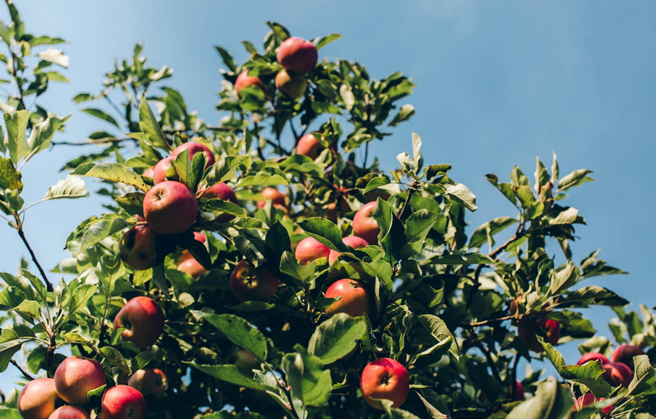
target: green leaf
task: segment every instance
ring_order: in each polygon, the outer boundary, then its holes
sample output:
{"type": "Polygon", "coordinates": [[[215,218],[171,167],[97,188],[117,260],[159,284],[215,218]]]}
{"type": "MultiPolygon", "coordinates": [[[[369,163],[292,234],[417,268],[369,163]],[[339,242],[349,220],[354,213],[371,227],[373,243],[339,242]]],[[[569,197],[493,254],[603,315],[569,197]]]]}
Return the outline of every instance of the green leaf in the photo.
{"type": "Polygon", "coordinates": [[[567,387],[560,384],[552,377],[550,377],[538,385],[538,389],[534,396],[528,400],[523,402],[516,407],[508,414],[507,419],[555,419],[568,417],[574,403],[570,391],[567,387]]]}
{"type": "Polygon", "coordinates": [[[118,122],[110,115],[104,111],[100,109],[94,108],[84,108],[86,109],[81,109],[81,111],[97,118],[105,121],[117,127],[117,128],[121,128],[118,122]]]}
{"type": "Polygon", "coordinates": [[[237,66],[232,56],[228,51],[221,47],[217,46],[214,47],[221,56],[224,63],[228,68],[230,71],[235,72],[237,68],[237,66]]]}
{"type": "Polygon", "coordinates": [[[0,372],[4,372],[7,368],[11,359],[16,352],[21,348],[23,342],[19,341],[9,341],[5,342],[0,342],[0,372]]]}
{"type": "Polygon", "coordinates": [[[303,266],[299,265],[294,255],[290,251],[285,251],[282,255],[279,268],[281,272],[297,280],[301,284],[306,284],[313,277],[316,270],[316,263],[314,262],[303,266]]]}
{"type": "Polygon", "coordinates": [[[628,388],[628,393],[638,396],[644,396],[656,394],[656,370],[651,366],[649,358],[647,355],[642,355],[634,357],[634,376],[628,388]]]}
{"type": "Polygon", "coordinates": [[[65,179],[59,180],[56,185],[51,186],[48,190],[43,200],[72,199],[87,197],[91,194],[86,189],[85,183],[79,176],[70,175],[65,179]]]}
{"type": "Polygon", "coordinates": [[[475,211],[477,209],[476,202],[476,198],[474,194],[470,191],[468,187],[462,184],[457,184],[453,185],[447,184],[443,186],[445,186],[446,190],[446,195],[455,200],[462,203],[465,207],[471,211],[475,211]]]}
{"type": "Polygon", "coordinates": [[[30,112],[26,110],[22,110],[4,114],[4,118],[7,131],[8,147],[11,159],[16,166],[18,162],[30,152],[30,149],[26,139],[26,131],[30,115],[30,112]]]}
{"type": "Polygon", "coordinates": [[[319,217],[313,217],[298,223],[301,228],[309,235],[333,250],[343,251],[347,250],[342,240],[342,235],[339,227],[329,220],[319,217]]]}
{"type": "Polygon", "coordinates": [[[88,300],[95,295],[99,288],[95,285],[89,284],[82,284],[76,288],[73,292],[69,303],[68,308],[69,315],[75,313],[87,304],[88,300]]]}
{"type": "Polygon", "coordinates": [[[580,264],[581,270],[581,278],[588,278],[596,276],[606,275],[621,274],[627,274],[627,272],[617,268],[607,265],[604,260],[598,260],[597,257],[600,250],[598,249],[590,254],[589,256],[582,260],[580,264]]]}
{"type": "Polygon", "coordinates": [[[577,283],[579,278],[579,274],[578,270],[570,261],[565,266],[553,271],[549,292],[550,295],[554,295],[565,291],[577,283]]]}
{"type": "Polygon", "coordinates": [[[421,209],[411,214],[406,221],[405,226],[405,235],[407,242],[401,250],[401,258],[408,258],[421,252],[425,245],[426,237],[440,217],[440,215],[425,209],[421,209]]]}
{"type": "Polygon", "coordinates": [[[330,43],[335,41],[341,38],[341,34],[331,34],[326,36],[316,39],[313,41],[317,50],[319,50],[330,43]]]}
{"type": "Polygon", "coordinates": [[[613,307],[619,307],[628,305],[629,301],[621,297],[612,291],[602,287],[596,286],[587,286],[569,293],[559,301],[559,306],[567,307],[571,306],[578,307],[587,307],[590,305],[601,305],[613,307]]]}
{"type": "Polygon", "coordinates": [[[23,419],[18,410],[13,408],[0,408],[0,419],[23,419]]]}
{"type": "Polygon", "coordinates": [[[169,149],[170,147],[157,120],[144,96],[139,106],[139,126],[141,130],[145,135],[146,141],[149,145],[163,149],[169,149]]]}
{"type": "Polygon", "coordinates": [[[391,126],[396,126],[401,123],[407,121],[412,116],[416,114],[414,106],[410,104],[404,104],[401,108],[397,114],[388,125],[391,126]]]}
{"type": "Polygon", "coordinates": [[[69,66],[69,57],[67,56],[60,50],[50,48],[38,54],[39,57],[44,60],[60,66],[66,68],[69,66]]]}
{"type": "Polygon", "coordinates": [[[119,215],[114,213],[104,215],[102,218],[93,217],[85,221],[77,227],[75,231],[70,234],[66,243],[66,247],[73,257],[77,257],[81,252],[98,243],[105,238],[118,232],[131,225],[130,223],[119,215]]]}
{"type": "Polygon", "coordinates": [[[308,345],[308,351],[311,355],[318,356],[324,365],[330,364],[344,357],[353,351],[357,347],[357,342],[367,330],[364,320],[360,318],[353,318],[344,313],[337,313],[328,320],[324,322],[316,329],[311,338],[308,345]]]}
{"type": "Polygon", "coordinates": [[[456,340],[444,321],[438,317],[430,314],[417,316],[420,322],[438,342],[442,342],[449,337],[451,340],[449,351],[457,360],[460,357],[458,345],[456,340]]]}
{"type": "Polygon", "coordinates": [[[64,125],[71,115],[70,114],[61,118],[60,118],[55,115],[50,115],[43,121],[35,125],[27,142],[30,150],[29,154],[25,158],[26,162],[36,154],[50,147],[51,141],[57,131],[64,125]]]}
{"type": "Polygon", "coordinates": [[[517,219],[505,216],[496,218],[482,225],[475,230],[470,239],[469,248],[477,248],[487,242],[490,244],[490,247],[494,246],[495,242],[493,238],[494,235],[502,231],[506,228],[518,222],[517,219]]]}
{"type": "Polygon", "coordinates": [[[115,366],[119,368],[123,373],[127,374],[131,374],[131,370],[129,365],[129,361],[125,359],[121,353],[116,349],[110,346],[106,346],[99,349],[100,354],[110,363],[115,366]]]}
{"type": "Polygon", "coordinates": [[[75,169],[75,171],[71,174],[89,177],[94,177],[115,182],[118,182],[133,186],[138,189],[144,192],[148,191],[150,187],[143,181],[142,177],[123,164],[117,163],[101,163],[97,164],[91,163],[83,163],[75,169]]]}
{"type": "Polygon", "coordinates": [[[115,202],[123,209],[127,212],[132,215],[138,215],[143,216],[143,202],[145,197],[144,193],[132,192],[119,197],[115,198],[115,202]]]}
{"type": "Polygon", "coordinates": [[[298,351],[297,353],[287,354],[282,359],[281,366],[287,375],[287,380],[291,387],[293,394],[301,400],[308,406],[322,406],[327,402],[330,396],[332,386],[332,382],[330,370],[324,370],[323,365],[320,358],[310,355],[299,344],[294,348],[298,351]]]}
{"type": "Polygon", "coordinates": [[[258,359],[263,362],[266,362],[267,350],[266,341],[263,334],[244,319],[235,315],[229,314],[222,314],[218,315],[199,311],[192,311],[193,315],[209,323],[221,332],[231,341],[235,344],[249,351],[258,359]]]}
{"type": "Polygon", "coordinates": [[[18,193],[22,192],[23,186],[21,173],[17,171],[11,159],[0,157],[0,190],[4,189],[8,189],[17,191],[18,193]]]}
{"type": "Polygon", "coordinates": [[[559,180],[558,185],[558,190],[562,192],[572,188],[577,187],[587,182],[596,180],[588,176],[589,174],[594,173],[590,170],[586,169],[580,169],[574,171],[566,176],[559,180]]]}
{"type": "Polygon", "coordinates": [[[517,206],[517,198],[514,192],[511,184],[507,183],[498,183],[498,177],[493,174],[487,174],[486,179],[500,191],[513,205],[517,206]]]}
{"type": "Polygon", "coordinates": [[[184,363],[202,372],[218,379],[238,386],[262,391],[265,390],[265,386],[240,372],[236,366],[231,364],[225,365],[203,365],[190,362],[186,362],[184,363]]]}

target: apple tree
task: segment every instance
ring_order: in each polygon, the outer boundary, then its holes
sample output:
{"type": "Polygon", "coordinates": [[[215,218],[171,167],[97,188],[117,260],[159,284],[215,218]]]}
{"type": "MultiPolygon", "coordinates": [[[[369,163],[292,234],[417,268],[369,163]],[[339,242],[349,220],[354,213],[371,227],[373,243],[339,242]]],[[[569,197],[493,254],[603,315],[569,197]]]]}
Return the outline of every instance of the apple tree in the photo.
{"type": "Polygon", "coordinates": [[[652,311],[641,305],[639,314],[626,308],[629,302],[611,290],[593,284],[595,276],[625,273],[592,253],[578,262],[569,247],[584,216],[567,204],[568,193],[592,179],[586,168],[562,175],[555,154],[549,170],[538,158],[533,181],[515,166],[508,177],[484,175],[512,211],[473,229],[467,227],[467,213],[477,210],[475,195],[450,175],[450,164],[424,161],[419,135],[413,135],[394,170],[383,170],[371,151],[379,141],[390,141],[394,127],[411,119],[416,109],[406,101],[415,85],[400,72],[375,80],[358,61],[322,59],[321,48],[341,38],[336,33],[309,41],[293,36],[281,25],[270,21],[263,45],[242,42],[251,58],[238,64],[226,48],[215,47],[224,64],[215,123],[206,122],[186,106],[183,94],[165,85],[171,69],[148,67],[141,45],[106,74],[100,89],[73,97],[82,112],[98,119],[98,128],[82,141],[60,140],[68,118],[42,108],[40,100],[53,82],[67,82],[68,57],[57,47],[64,39],[29,34],[15,6],[7,0],[12,22],[0,23],[7,84],[16,90],[0,101],[4,124],[0,139],[0,209],[4,222],[2,237],[24,246],[29,256],[16,272],[0,272],[0,371],[15,367],[24,378],[2,397],[1,418],[345,418],[654,418],[656,374],[651,364],[656,352],[656,320],[652,311]],[[104,203],[105,213],[88,214],[62,243],[71,255],[54,267],[42,267],[23,228],[30,207],[56,199],[85,199],[88,185],[104,203]],[[62,165],[62,177],[37,203],[24,203],[22,176],[34,155],[50,148],[80,146],[84,153],[62,165]],[[584,313],[590,305],[610,306],[618,316],[609,324],[613,337],[600,337],[584,313]],[[577,341],[582,359],[564,359],[557,346],[577,341]],[[530,367],[536,359],[552,363],[557,377],[530,367]]]}

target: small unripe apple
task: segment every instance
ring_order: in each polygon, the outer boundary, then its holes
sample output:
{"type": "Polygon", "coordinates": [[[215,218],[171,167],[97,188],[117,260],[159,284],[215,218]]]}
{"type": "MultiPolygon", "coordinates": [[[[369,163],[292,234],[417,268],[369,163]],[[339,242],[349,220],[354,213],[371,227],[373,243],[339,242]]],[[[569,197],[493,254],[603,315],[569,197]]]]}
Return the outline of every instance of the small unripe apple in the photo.
{"type": "Polygon", "coordinates": [[[353,221],[353,229],[355,234],[365,240],[371,245],[378,244],[378,236],[380,229],[376,221],[373,217],[374,208],[375,209],[378,202],[374,201],[366,204],[356,212],[353,221]]]}
{"type": "MultiPolygon", "coordinates": [[[[601,401],[605,399],[603,398],[595,399],[594,393],[586,393],[586,394],[578,398],[576,403],[571,410],[575,411],[579,410],[584,407],[591,405],[595,403],[595,401],[601,401]]],[[[602,413],[608,415],[612,410],[614,406],[609,406],[603,409],[602,408],[602,413]]]]}
{"type": "Polygon", "coordinates": [[[342,297],[333,303],[326,309],[326,314],[331,315],[338,313],[345,313],[352,317],[357,317],[365,315],[370,316],[370,312],[371,298],[368,289],[361,283],[352,279],[340,279],[329,286],[325,294],[326,298],[333,298],[342,297]]]}
{"type": "Polygon", "coordinates": [[[633,357],[635,356],[644,355],[645,353],[641,347],[633,345],[622,344],[613,352],[612,357],[612,362],[617,362],[622,363],[628,366],[632,369],[634,368],[634,364],[633,357]]]}
{"type": "MultiPolygon", "coordinates": [[[[343,238],[343,243],[349,246],[354,249],[359,249],[368,246],[368,244],[365,240],[360,237],[356,236],[348,236],[343,238]]],[[[330,266],[334,263],[341,254],[342,253],[332,250],[331,249],[328,258],[330,266]]]]}
{"type": "Polygon", "coordinates": [[[154,266],[157,255],[157,237],[155,232],[147,225],[137,225],[126,232],[119,243],[119,253],[123,262],[134,270],[146,270],[154,266]]]}
{"type": "Polygon", "coordinates": [[[277,57],[278,62],[286,69],[301,74],[309,73],[316,65],[318,58],[318,51],[312,42],[296,37],[291,37],[282,42],[278,50],[277,57]]]}
{"type": "Polygon", "coordinates": [[[318,259],[327,258],[330,253],[330,248],[320,242],[312,237],[307,237],[299,242],[295,251],[295,256],[300,265],[306,265],[318,259]]]}
{"type": "Polygon", "coordinates": [[[259,301],[268,302],[275,294],[279,285],[279,281],[267,267],[262,265],[257,268],[247,260],[242,260],[237,265],[232,272],[230,278],[230,288],[234,296],[240,301],[259,301]]]}
{"type": "Polygon", "coordinates": [[[205,169],[209,168],[211,166],[215,163],[215,159],[213,154],[211,150],[206,146],[202,144],[192,141],[190,141],[175,148],[170,155],[171,159],[174,159],[185,150],[188,150],[189,159],[193,161],[193,158],[196,153],[200,152],[204,153],[206,162],[205,169]]]}
{"type": "Polygon", "coordinates": [[[297,154],[306,156],[312,159],[316,159],[324,148],[323,146],[316,137],[314,133],[309,133],[302,136],[299,140],[296,149],[297,154]]]}
{"type": "MultiPolygon", "coordinates": [[[[198,241],[201,243],[206,243],[207,239],[207,237],[202,233],[194,231],[193,233],[194,235],[194,240],[198,241]]],[[[184,250],[181,255],[180,258],[180,262],[183,262],[189,259],[191,259],[194,257],[186,250],[184,250]]]]}
{"type": "Polygon", "coordinates": [[[258,208],[261,208],[265,206],[267,201],[272,201],[274,206],[280,208],[286,208],[286,196],[276,188],[268,187],[261,192],[261,194],[265,200],[258,201],[258,208]]]}
{"type": "MultiPolygon", "coordinates": [[[[238,201],[236,195],[233,190],[229,186],[224,183],[219,183],[214,185],[205,191],[201,192],[201,197],[207,199],[218,199],[230,202],[234,204],[238,204],[238,201]]],[[[222,214],[216,218],[221,221],[229,221],[235,218],[232,214],[222,214]]]]}
{"type": "Polygon", "coordinates": [[[162,370],[155,368],[139,369],[130,377],[127,384],[132,387],[140,391],[143,395],[152,394],[159,398],[166,396],[167,384],[167,378],[165,374],[162,370]]]}
{"type": "Polygon", "coordinates": [[[153,172],[153,182],[155,185],[163,182],[167,180],[166,178],[166,174],[168,170],[172,165],[170,157],[166,157],[159,161],[155,166],[153,172]]]}
{"type": "Polygon", "coordinates": [[[90,419],[89,412],[84,408],[78,406],[67,405],[60,407],[51,414],[48,419],[90,419]]]}
{"type": "Polygon", "coordinates": [[[144,419],[146,415],[146,404],[143,395],[135,388],[125,385],[118,385],[105,391],[101,404],[101,410],[98,415],[98,419],[144,419]]]}
{"type": "Polygon", "coordinates": [[[239,95],[239,91],[249,86],[255,86],[261,89],[266,95],[266,89],[264,85],[258,77],[254,76],[248,76],[248,70],[244,70],[237,78],[234,85],[235,86],[235,90],[239,95]]]}
{"type": "Polygon", "coordinates": [[[17,408],[21,416],[25,419],[48,419],[51,414],[55,411],[56,405],[59,398],[56,392],[54,379],[49,378],[38,378],[26,384],[20,393],[17,400],[17,408]]]}
{"type": "Polygon", "coordinates": [[[593,361],[598,361],[602,363],[602,365],[604,365],[610,362],[607,357],[606,357],[600,353],[594,352],[590,352],[583,355],[578,362],[577,365],[583,365],[588,362],[593,361]]]}
{"type": "Polygon", "coordinates": [[[278,90],[291,98],[296,99],[303,96],[307,88],[307,81],[305,77],[299,74],[282,70],[275,76],[275,84],[278,90]]]}
{"type": "Polygon", "coordinates": [[[184,272],[192,276],[193,278],[197,278],[204,273],[208,271],[195,259],[192,257],[185,260],[178,264],[177,269],[182,272],[184,272]]]}
{"type": "Polygon", "coordinates": [[[178,234],[187,230],[194,224],[198,211],[198,202],[196,198],[186,186],[181,183],[172,181],[166,181],[156,185],[149,190],[144,199],[144,214],[148,224],[155,232],[162,234],[178,234]]]}
{"type": "Polygon", "coordinates": [[[611,386],[616,387],[621,385],[623,387],[628,387],[633,377],[633,373],[631,369],[626,365],[622,363],[616,362],[611,362],[604,365],[604,372],[602,376],[603,379],[608,382],[611,386]]]}
{"type": "MultiPolygon", "coordinates": [[[[517,381],[516,382],[515,395],[514,400],[517,401],[523,401],[525,398],[525,390],[521,382],[517,381]]],[[[512,387],[510,392],[512,396],[512,389],[513,391],[512,387]]]]}
{"type": "Polygon", "coordinates": [[[148,297],[140,296],[131,299],[117,314],[114,321],[114,329],[125,328],[121,335],[124,340],[133,342],[138,348],[144,350],[155,342],[159,337],[163,331],[165,318],[162,310],[158,303],[148,297]]]}
{"type": "Polygon", "coordinates": [[[360,384],[361,392],[365,401],[375,409],[382,410],[381,404],[373,399],[382,399],[391,400],[393,403],[392,407],[397,408],[401,406],[406,400],[409,393],[409,377],[407,369],[400,363],[390,358],[380,358],[368,364],[364,369],[361,375],[360,384]]]}
{"type": "Polygon", "coordinates": [[[102,365],[97,361],[93,359],[86,359],[74,356],[67,358],[60,364],[55,372],[54,377],[55,388],[57,393],[61,399],[68,403],[83,406],[87,404],[87,393],[106,384],[106,376],[102,365]]]}

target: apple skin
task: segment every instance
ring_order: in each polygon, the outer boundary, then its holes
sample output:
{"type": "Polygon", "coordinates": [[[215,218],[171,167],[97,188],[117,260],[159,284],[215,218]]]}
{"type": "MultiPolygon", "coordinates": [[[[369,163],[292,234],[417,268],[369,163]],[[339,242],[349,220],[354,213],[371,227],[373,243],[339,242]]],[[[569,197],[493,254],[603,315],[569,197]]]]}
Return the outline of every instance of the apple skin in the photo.
{"type": "Polygon", "coordinates": [[[166,181],[156,185],[149,190],[144,199],[144,213],[147,223],[155,232],[166,235],[178,234],[187,230],[194,224],[198,211],[198,202],[195,197],[186,186],[181,183],[173,181],[166,181]]]}
{"type": "Polygon", "coordinates": [[[182,272],[186,273],[190,275],[195,279],[204,273],[208,271],[195,259],[192,257],[185,260],[178,264],[177,269],[182,272]]]}
{"type": "Polygon", "coordinates": [[[380,229],[372,214],[377,204],[376,200],[366,204],[356,212],[353,221],[353,228],[355,235],[361,237],[371,245],[375,245],[378,244],[378,236],[380,229]]]}
{"type": "Polygon", "coordinates": [[[159,161],[155,166],[153,170],[153,174],[152,178],[155,185],[163,182],[167,180],[166,177],[166,173],[172,165],[170,157],[166,157],[159,161]]]}
{"type": "Polygon", "coordinates": [[[213,153],[209,148],[202,144],[190,141],[175,148],[172,152],[170,156],[171,159],[174,159],[185,150],[188,150],[190,160],[193,160],[194,155],[199,152],[205,153],[206,161],[205,170],[211,166],[215,163],[215,159],[213,153]]]}
{"type": "Polygon", "coordinates": [[[125,328],[122,334],[123,340],[132,341],[139,349],[143,350],[155,343],[163,331],[165,318],[162,310],[158,303],[148,297],[140,296],[131,299],[117,314],[114,321],[114,329],[125,328]]]}
{"type": "Polygon", "coordinates": [[[626,365],[622,363],[616,362],[611,362],[603,366],[605,371],[601,377],[614,387],[620,386],[624,387],[628,387],[633,377],[633,373],[631,369],[626,365]]]}
{"type": "Polygon", "coordinates": [[[583,365],[588,362],[593,361],[599,361],[604,365],[610,363],[609,359],[600,353],[595,352],[591,352],[583,355],[578,362],[577,365],[583,365]]]}
{"type": "Polygon", "coordinates": [[[312,237],[307,237],[299,242],[295,251],[295,256],[300,265],[306,265],[320,258],[328,258],[331,250],[328,247],[312,237]]]}
{"type": "MultiPolygon", "coordinates": [[[[365,240],[360,237],[356,236],[348,236],[343,238],[343,243],[349,246],[354,249],[360,249],[369,245],[365,240]]],[[[342,253],[332,250],[331,249],[328,257],[329,265],[333,265],[334,263],[341,254],[342,253]]]]}
{"type": "Polygon", "coordinates": [[[299,139],[296,149],[297,154],[302,155],[309,157],[314,160],[319,156],[321,152],[324,148],[322,144],[319,142],[314,133],[309,133],[304,135],[299,139]]]}
{"type": "Polygon", "coordinates": [[[266,187],[261,193],[265,200],[258,201],[257,207],[262,208],[265,206],[267,201],[272,201],[274,206],[280,208],[286,208],[286,196],[281,192],[277,189],[272,187],[266,187]]]}
{"type": "Polygon", "coordinates": [[[54,379],[49,378],[39,378],[29,382],[23,389],[18,396],[17,407],[20,414],[24,419],[48,419],[55,410],[57,402],[59,398],[56,392],[54,379]]]}
{"type": "MultiPolygon", "coordinates": [[[[594,393],[586,393],[586,394],[578,398],[575,405],[572,409],[573,411],[577,411],[584,407],[591,405],[597,401],[601,401],[605,399],[603,398],[595,399],[594,393]]],[[[612,411],[613,407],[612,405],[602,409],[602,413],[608,415],[612,411]]]]}
{"type": "Polygon", "coordinates": [[[296,37],[291,37],[282,42],[278,50],[277,57],[278,62],[287,70],[302,74],[309,73],[316,65],[318,58],[318,51],[312,42],[296,37]]]}
{"type": "Polygon", "coordinates": [[[154,266],[157,255],[157,240],[156,233],[147,225],[137,225],[126,232],[119,243],[119,253],[123,262],[134,270],[146,270],[154,266]]]}
{"type": "Polygon", "coordinates": [[[352,317],[358,317],[366,315],[370,317],[371,311],[371,298],[368,288],[361,283],[352,279],[345,278],[337,281],[330,285],[326,291],[325,298],[335,298],[340,297],[342,298],[332,304],[326,309],[326,313],[331,316],[337,313],[345,313],[352,317]]]}
{"type": "MultiPolygon", "coordinates": [[[[521,382],[517,381],[516,382],[516,389],[515,394],[514,401],[521,401],[525,400],[525,390],[521,382]]],[[[511,385],[510,393],[512,396],[512,387],[511,385]]]]}
{"type": "MultiPolygon", "coordinates": [[[[230,202],[238,205],[238,201],[237,197],[232,188],[230,188],[227,184],[223,183],[218,183],[205,190],[201,193],[201,197],[207,199],[218,199],[230,202]]],[[[235,218],[235,216],[230,214],[223,214],[216,218],[219,220],[227,222],[235,218]]]]}
{"type": "Polygon", "coordinates": [[[159,398],[165,397],[167,388],[167,378],[165,374],[162,370],[155,368],[148,368],[146,369],[141,369],[135,372],[128,380],[127,385],[140,391],[142,395],[151,394],[159,398]]]}
{"type": "Polygon", "coordinates": [[[387,399],[393,402],[392,407],[397,408],[401,406],[406,400],[409,393],[409,377],[407,369],[401,363],[389,358],[380,358],[369,363],[362,372],[360,380],[360,387],[364,400],[372,407],[379,410],[383,410],[383,408],[378,402],[372,399],[387,399]]]}
{"type": "Polygon", "coordinates": [[[249,86],[255,86],[261,89],[266,95],[266,89],[264,85],[258,77],[254,76],[248,76],[248,70],[244,70],[237,78],[234,85],[237,95],[243,89],[249,86]]]}
{"type": "Polygon", "coordinates": [[[91,419],[88,411],[82,407],[70,405],[67,405],[60,407],[51,414],[48,419],[91,419]]]}
{"type": "Polygon", "coordinates": [[[297,99],[303,96],[307,88],[307,81],[305,77],[299,74],[282,70],[275,76],[275,84],[278,90],[287,96],[293,99],[297,99]]]}
{"type": "Polygon", "coordinates": [[[634,368],[633,356],[644,355],[645,353],[641,347],[633,345],[622,344],[614,351],[611,358],[612,362],[617,362],[622,363],[628,366],[632,369],[634,368]]]}
{"type": "Polygon", "coordinates": [[[83,406],[87,404],[87,393],[106,384],[106,376],[102,365],[97,361],[93,359],[86,359],[74,356],[65,359],[58,367],[54,375],[55,390],[61,399],[68,403],[83,406]]]}
{"type": "Polygon", "coordinates": [[[152,179],[154,175],[154,166],[151,166],[144,171],[142,175],[143,177],[147,177],[152,179]]]}
{"type": "Polygon", "coordinates": [[[257,268],[247,260],[242,260],[237,265],[232,272],[230,278],[230,288],[234,296],[241,302],[250,301],[257,301],[268,302],[275,294],[279,285],[279,281],[266,266],[261,266],[257,268]]]}
{"type": "Polygon", "coordinates": [[[146,415],[146,404],[143,395],[135,388],[125,385],[118,385],[105,391],[102,400],[101,410],[97,417],[99,419],[144,419],[146,415]]]}
{"type": "Polygon", "coordinates": [[[540,323],[530,322],[526,322],[518,326],[518,336],[529,349],[537,353],[543,353],[544,349],[537,339],[534,328],[538,327],[542,328],[545,332],[548,342],[552,345],[556,345],[560,339],[561,331],[559,323],[551,319],[547,319],[539,322],[540,323]]]}
{"type": "MultiPolygon", "coordinates": [[[[202,233],[194,231],[193,233],[194,235],[194,239],[199,242],[204,244],[207,240],[207,237],[202,233]]],[[[180,262],[183,262],[189,259],[193,259],[193,256],[186,250],[184,250],[181,255],[180,258],[180,262]]]]}

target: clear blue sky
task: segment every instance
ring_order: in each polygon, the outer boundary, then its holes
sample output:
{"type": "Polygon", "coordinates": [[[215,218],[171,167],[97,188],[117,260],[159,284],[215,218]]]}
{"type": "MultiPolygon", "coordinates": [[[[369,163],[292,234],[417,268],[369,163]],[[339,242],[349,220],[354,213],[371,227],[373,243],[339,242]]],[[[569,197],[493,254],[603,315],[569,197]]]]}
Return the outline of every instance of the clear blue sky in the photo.
{"type": "MultiPolygon", "coordinates": [[[[656,259],[651,240],[656,234],[655,222],[656,188],[651,176],[656,145],[656,1],[522,1],[416,0],[375,2],[336,0],[331,2],[285,1],[193,1],[151,0],[129,1],[15,0],[29,32],[63,37],[71,43],[63,47],[72,60],[66,75],[73,81],[68,85],[52,85],[43,104],[62,115],[76,109],[70,99],[81,91],[99,92],[104,73],[111,68],[115,58],[129,57],[134,43],[143,40],[150,65],[168,65],[176,71],[168,84],[182,92],[190,108],[197,109],[205,120],[214,123],[221,62],[212,45],[221,45],[232,51],[239,62],[247,58],[239,40],[261,41],[267,30],[264,20],[279,21],[295,35],[310,39],[337,31],[344,38],[320,51],[322,56],[359,60],[377,78],[399,70],[414,78],[417,87],[409,102],[416,106],[417,115],[397,129],[395,136],[373,148],[387,170],[396,166],[395,155],[410,148],[410,133],[420,133],[426,161],[453,164],[453,178],[469,186],[478,198],[479,210],[469,218],[473,228],[494,217],[514,214],[510,205],[483,177],[490,172],[506,180],[515,163],[532,179],[537,155],[550,166],[552,150],[558,154],[562,174],[578,168],[592,168],[598,181],[571,191],[570,204],[578,208],[589,224],[576,230],[581,239],[573,245],[576,261],[600,247],[602,258],[630,272],[629,276],[595,278],[591,283],[611,287],[629,300],[654,306],[656,259]]],[[[68,255],[62,250],[67,234],[88,215],[102,212],[98,199],[50,202],[28,212],[26,232],[47,268],[68,255]]],[[[24,175],[26,203],[39,199],[56,180],[65,176],[57,172],[63,161],[79,153],[80,149],[60,148],[41,154],[27,164],[24,175]]],[[[16,234],[0,224],[0,270],[15,272],[19,258],[27,255],[16,234]]],[[[80,141],[101,126],[90,116],[75,112],[60,140],[80,141]]],[[[593,311],[595,326],[603,331],[612,311],[604,308],[593,311]]],[[[0,381],[5,392],[15,374],[12,366],[0,381]]],[[[574,363],[575,346],[564,351],[574,363]]]]}

